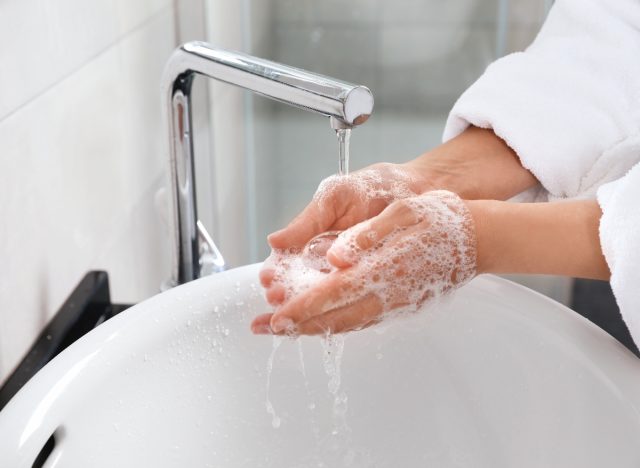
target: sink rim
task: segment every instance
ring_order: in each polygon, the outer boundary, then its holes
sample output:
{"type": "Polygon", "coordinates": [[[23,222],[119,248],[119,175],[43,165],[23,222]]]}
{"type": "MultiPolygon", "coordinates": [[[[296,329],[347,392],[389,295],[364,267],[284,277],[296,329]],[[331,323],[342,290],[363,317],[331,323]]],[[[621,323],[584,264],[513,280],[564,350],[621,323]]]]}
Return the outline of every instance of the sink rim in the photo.
{"type": "MultiPolygon", "coordinates": [[[[223,291],[250,277],[257,279],[257,273],[262,263],[255,263],[188,283],[156,295],[134,306],[96,328],[71,345],[36,374],[14,397],[0,413],[0,454],[5,454],[17,464],[30,464],[46,440],[59,425],[67,407],[73,399],[64,393],[70,389],[78,392],[82,386],[68,387],[78,379],[100,374],[100,357],[115,347],[121,352],[125,352],[122,346],[130,335],[138,333],[138,327],[132,326],[142,320],[145,324],[156,325],[153,316],[168,298],[191,294],[205,288],[213,294],[218,290],[223,291]]],[[[620,343],[597,326],[565,306],[537,292],[511,281],[491,275],[481,275],[464,288],[477,288],[498,294],[503,290],[537,302],[541,305],[539,313],[533,318],[543,327],[552,319],[558,328],[553,330],[559,334],[594,343],[593,347],[581,349],[586,358],[594,362],[623,393],[625,397],[640,415],[640,361],[620,343]]],[[[134,343],[139,346],[141,341],[150,340],[155,334],[149,333],[134,343]]]]}

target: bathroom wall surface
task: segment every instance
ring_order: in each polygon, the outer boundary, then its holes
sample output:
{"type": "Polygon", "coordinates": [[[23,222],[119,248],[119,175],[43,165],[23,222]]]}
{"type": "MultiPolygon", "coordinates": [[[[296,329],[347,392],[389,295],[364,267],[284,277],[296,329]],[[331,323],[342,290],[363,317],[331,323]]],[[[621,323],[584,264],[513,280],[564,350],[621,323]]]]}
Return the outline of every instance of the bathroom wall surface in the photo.
{"type": "Polygon", "coordinates": [[[134,303],[156,293],[169,272],[168,236],[156,208],[156,192],[166,184],[166,133],[161,119],[160,80],[164,64],[176,44],[176,4],[170,0],[49,0],[3,0],[0,6],[0,260],[0,382],[8,375],[72,289],[89,269],[103,269],[109,272],[114,301],[134,303]]]}

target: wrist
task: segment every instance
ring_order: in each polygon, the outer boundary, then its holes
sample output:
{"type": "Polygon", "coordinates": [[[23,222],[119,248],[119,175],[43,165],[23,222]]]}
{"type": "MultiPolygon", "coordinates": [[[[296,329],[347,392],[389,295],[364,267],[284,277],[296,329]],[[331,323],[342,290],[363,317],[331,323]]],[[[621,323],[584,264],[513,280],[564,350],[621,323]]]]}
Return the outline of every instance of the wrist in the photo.
{"type": "Polygon", "coordinates": [[[420,193],[436,190],[447,190],[455,193],[463,199],[478,199],[479,191],[474,182],[473,171],[468,161],[455,155],[440,151],[439,147],[431,151],[425,153],[419,157],[402,165],[414,175],[420,193]]]}
{"type": "Polygon", "coordinates": [[[498,271],[497,257],[494,253],[493,242],[494,238],[492,234],[492,229],[495,224],[495,214],[500,202],[496,202],[488,200],[466,200],[465,203],[470,213],[473,222],[476,244],[476,270],[478,274],[490,273],[498,271]]]}
{"type": "Polygon", "coordinates": [[[547,274],[608,280],[610,275],[609,269],[600,247],[599,226],[601,211],[595,200],[583,200],[571,202],[541,203],[511,203],[496,201],[478,200],[466,202],[474,223],[477,257],[476,264],[477,274],[488,273],[547,274]]]}
{"type": "Polygon", "coordinates": [[[420,182],[425,190],[444,189],[456,193],[462,198],[468,200],[506,200],[531,187],[535,186],[538,182],[532,174],[522,166],[515,152],[500,138],[492,130],[470,127],[461,134],[404,165],[420,175],[420,182]]]}

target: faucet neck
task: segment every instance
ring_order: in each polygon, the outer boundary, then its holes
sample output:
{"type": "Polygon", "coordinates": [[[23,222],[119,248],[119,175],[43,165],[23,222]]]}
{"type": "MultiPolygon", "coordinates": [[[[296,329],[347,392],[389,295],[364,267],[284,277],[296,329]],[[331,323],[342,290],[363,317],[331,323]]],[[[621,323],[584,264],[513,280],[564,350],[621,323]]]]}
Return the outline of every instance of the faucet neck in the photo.
{"type": "Polygon", "coordinates": [[[224,262],[211,238],[198,220],[196,203],[194,153],[191,113],[191,93],[193,80],[196,74],[202,75],[241,87],[272,99],[330,117],[333,128],[350,128],[365,122],[371,114],[373,107],[373,97],[368,88],[244,54],[214,47],[202,42],[190,42],[179,47],[172,55],[166,65],[163,76],[163,90],[164,110],[170,137],[171,195],[173,244],[173,262],[171,283],[175,285],[187,282],[199,277],[205,264],[204,259],[213,256],[218,270],[224,268],[224,262]]]}

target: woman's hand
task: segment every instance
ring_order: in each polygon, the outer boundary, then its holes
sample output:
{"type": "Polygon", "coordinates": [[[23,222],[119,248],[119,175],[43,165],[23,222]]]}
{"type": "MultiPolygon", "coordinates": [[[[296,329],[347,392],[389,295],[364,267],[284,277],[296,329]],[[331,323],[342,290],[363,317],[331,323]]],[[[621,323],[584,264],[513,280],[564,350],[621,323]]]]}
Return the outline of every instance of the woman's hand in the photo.
{"type": "Polygon", "coordinates": [[[304,210],[285,228],[272,234],[268,238],[269,243],[273,249],[301,249],[314,236],[327,231],[348,229],[358,223],[379,214],[388,205],[398,199],[416,195],[428,189],[428,182],[422,172],[408,165],[379,163],[345,176],[331,176],[321,182],[312,200],[304,210]]]}
{"type": "MultiPolygon", "coordinates": [[[[380,163],[345,176],[331,176],[322,182],[308,206],[285,228],[269,236],[269,243],[275,251],[286,251],[290,254],[300,254],[307,242],[317,235],[329,231],[347,229],[361,222],[377,215],[395,200],[417,195],[427,188],[428,184],[421,172],[409,166],[386,163],[380,163]]],[[[265,287],[268,301],[273,304],[279,304],[285,300],[285,290],[279,282],[274,280],[278,271],[290,267],[282,255],[273,255],[265,263],[260,273],[261,284],[265,287]]]]}
{"type": "Polygon", "coordinates": [[[378,214],[394,200],[420,194],[430,190],[450,190],[466,200],[492,199],[505,200],[537,184],[537,180],[521,164],[513,150],[491,130],[469,127],[460,135],[404,164],[383,163],[374,165],[345,177],[332,176],[322,183],[310,204],[285,228],[270,235],[268,240],[273,249],[300,249],[313,237],[326,231],[347,229],[378,214]]]}
{"type": "MultiPolygon", "coordinates": [[[[275,297],[267,293],[268,300],[277,306],[275,314],[263,314],[254,320],[252,328],[255,333],[276,333],[313,334],[336,333],[364,328],[381,320],[386,313],[403,310],[415,311],[427,300],[436,298],[470,280],[476,273],[476,251],[474,223],[464,202],[451,192],[436,191],[399,200],[391,204],[378,215],[342,233],[327,253],[327,258],[334,268],[329,274],[317,276],[308,281],[288,262],[275,262],[284,267],[271,276],[269,285],[272,289],[275,281],[282,289],[282,295],[275,297]]],[[[274,254],[296,259],[295,252],[282,253],[276,250],[274,254]]]]}

